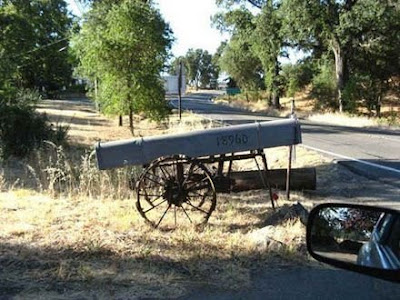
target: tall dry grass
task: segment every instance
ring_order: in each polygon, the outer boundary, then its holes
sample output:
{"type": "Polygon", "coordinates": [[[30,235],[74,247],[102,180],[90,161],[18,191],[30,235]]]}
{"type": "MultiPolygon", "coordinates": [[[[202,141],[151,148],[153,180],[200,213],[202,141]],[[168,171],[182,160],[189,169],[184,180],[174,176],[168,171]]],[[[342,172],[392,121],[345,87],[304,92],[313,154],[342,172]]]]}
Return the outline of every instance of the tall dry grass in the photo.
{"type": "MultiPolygon", "coordinates": [[[[222,289],[239,289],[251,286],[251,274],[254,269],[271,264],[278,265],[304,262],[306,258],[304,246],[304,226],[295,220],[278,224],[264,233],[262,229],[265,219],[273,213],[266,191],[253,191],[230,195],[226,194],[218,195],[217,208],[212,214],[207,226],[199,230],[187,224],[174,231],[166,232],[155,230],[146,224],[134,207],[135,196],[128,184],[131,178],[137,178],[142,169],[138,166],[99,172],[92,149],[80,146],[67,148],[46,142],[42,148],[24,161],[13,160],[3,164],[0,173],[0,258],[2,265],[0,276],[0,288],[20,297],[41,298],[86,298],[94,295],[98,298],[173,297],[181,296],[190,291],[192,286],[204,285],[222,289]]],[[[167,123],[155,126],[142,119],[137,128],[138,134],[144,134],[147,126],[153,134],[184,131],[219,126],[212,122],[187,114],[181,123],[172,117],[167,123]]],[[[270,167],[284,167],[287,154],[287,149],[266,152],[270,167]]],[[[296,165],[301,166],[310,161],[317,165],[319,159],[305,150],[298,149],[298,157],[309,155],[310,159],[297,159],[296,165]]],[[[234,164],[237,170],[248,169],[251,162],[245,161],[234,164]]],[[[78,136],[70,139],[81,141],[78,136]]],[[[283,205],[285,201],[279,200],[279,205],[283,205]]]]}

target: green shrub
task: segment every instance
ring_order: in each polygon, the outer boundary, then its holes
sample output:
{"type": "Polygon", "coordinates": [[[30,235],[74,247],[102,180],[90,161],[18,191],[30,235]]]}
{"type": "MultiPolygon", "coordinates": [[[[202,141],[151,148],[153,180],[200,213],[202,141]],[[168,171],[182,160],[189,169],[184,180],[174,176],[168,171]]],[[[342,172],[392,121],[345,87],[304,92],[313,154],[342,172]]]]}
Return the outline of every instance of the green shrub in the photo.
{"type": "Polygon", "coordinates": [[[48,119],[46,115],[41,115],[35,111],[34,106],[40,99],[40,95],[37,91],[23,90],[19,90],[12,98],[6,99],[0,99],[0,157],[5,158],[10,156],[23,157],[27,156],[32,150],[39,147],[43,140],[49,140],[59,144],[65,141],[67,137],[68,128],[60,127],[54,128],[48,123],[48,119]]]}
{"type": "Polygon", "coordinates": [[[358,83],[358,79],[354,77],[352,77],[347,83],[343,91],[344,109],[348,112],[353,113],[357,113],[357,109],[359,100],[361,100],[362,95],[360,93],[360,87],[358,83]]]}
{"type": "Polygon", "coordinates": [[[295,93],[299,91],[309,84],[311,83],[313,72],[313,68],[312,63],[308,61],[303,61],[305,62],[300,62],[296,64],[288,64],[283,66],[282,70],[282,74],[284,90],[285,94],[289,97],[293,97],[295,93]]]}
{"type": "Polygon", "coordinates": [[[335,76],[333,63],[330,60],[322,59],[318,67],[318,74],[312,78],[312,88],[311,95],[318,100],[316,103],[316,108],[318,109],[337,108],[337,103],[336,99],[337,93],[335,76]]]}
{"type": "Polygon", "coordinates": [[[46,124],[47,118],[34,112],[33,109],[7,105],[2,107],[0,121],[0,134],[1,156],[4,158],[11,156],[23,157],[29,154],[34,148],[38,147],[41,141],[51,137],[51,128],[46,124]]]}

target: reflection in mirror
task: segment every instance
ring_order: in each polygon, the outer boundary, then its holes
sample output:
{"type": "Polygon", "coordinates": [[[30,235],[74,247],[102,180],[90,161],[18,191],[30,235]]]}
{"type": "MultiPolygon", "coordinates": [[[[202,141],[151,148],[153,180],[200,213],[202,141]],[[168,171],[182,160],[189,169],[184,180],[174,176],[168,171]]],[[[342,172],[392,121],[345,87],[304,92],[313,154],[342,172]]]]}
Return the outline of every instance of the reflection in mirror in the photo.
{"type": "Polygon", "coordinates": [[[312,223],[310,245],[311,251],[320,256],[354,264],[382,269],[400,269],[400,214],[384,212],[366,208],[362,208],[346,207],[344,204],[343,207],[325,207],[319,210],[312,223]]]}

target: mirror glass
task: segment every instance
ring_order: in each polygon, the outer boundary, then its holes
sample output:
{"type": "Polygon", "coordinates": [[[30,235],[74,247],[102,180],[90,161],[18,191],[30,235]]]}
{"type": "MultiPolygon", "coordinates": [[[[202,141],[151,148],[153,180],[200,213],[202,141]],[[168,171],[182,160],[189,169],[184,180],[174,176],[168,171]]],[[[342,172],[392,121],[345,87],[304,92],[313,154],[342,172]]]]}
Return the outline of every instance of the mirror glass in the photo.
{"type": "Polygon", "coordinates": [[[393,211],[389,212],[380,211],[376,209],[347,207],[341,206],[323,207],[314,215],[310,232],[309,241],[310,250],[316,254],[323,257],[358,265],[383,269],[387,269],[396,270],[400,269],[400,214],[393,211]]]}

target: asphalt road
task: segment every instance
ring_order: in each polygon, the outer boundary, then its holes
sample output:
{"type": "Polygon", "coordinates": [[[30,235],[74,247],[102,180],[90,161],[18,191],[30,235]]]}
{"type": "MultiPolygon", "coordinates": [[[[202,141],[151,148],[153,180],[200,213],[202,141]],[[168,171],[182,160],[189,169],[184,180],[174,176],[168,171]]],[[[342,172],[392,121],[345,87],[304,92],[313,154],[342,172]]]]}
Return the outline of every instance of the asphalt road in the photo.
{"type": "MultiPolygon", "coordinates": [[[[400,187],[400,130],[391,130],[369,129],[321,124],[303,120],[300,120],[302,125],[303,146],[320,152],[327,156],[333,157],[340,163],[352,170],[352,171],[369,178],[400,187]]],[[[275,120],[280,118],[266,116],[262,114],[249,112],[239,109],[213,103],[210,98],[216,94],[190,94],[182,98],[182,109],[190,110],[212,120],[220,121],[230,125],[247,123],[251,122],[275,120]]],[[[178,102],[176,98],[172,98],[171,103],[174,107],[178,107],[178,102]]]]}
{"type": "MultiPolygon", "coordinates": [[[[215,299],[219,300],[230,299],[342,299],[400,299],[400,284],[384,281],[364,275],[342,270],[330,268],[292,266],[284,268],[272,268],[266,265],[266,268],[252,275],[252,286],[245,290],[234,292],[220,291],[213,289],[195,288],[191,295],[182,298],[187,299],[215,299]]],[[[400,185],[400,131],[367,129],[327,125],[300,120],[302,125],[303,146],[304,146],[336,159],[341,164],[359,174],[375,180],[379,180],[395,187],[394,191],[399,191],[400,185]]],[[[215,94],[193,94],[182,98],[182,109],[190,110],[207,118],[231,125],[280,119],[225,106],[214,104],[210,99],[215,94]]],[[[173,96],[170,103],[177,108],[179,103],[173,96]]]]}
{"type": "Polygon", "coordinates": [[[222,291],[206,289],[195,291],[191,294],[181,298],[194,300],[201,299],[226,300],[234,300],[238,299],[249,300],[280,299],[284,300],[291,299],[312,300],[316,299],[327,300],[345,300],[349,299],[353,300],[386,299],[400,299],[400,284],[380,280],[361,274],[340,270],[315,267],[294,267],[290,266],[280,267],[276,267],[266,266],[265,269],[253,274],[252,279],[252,285],[248,289],[234,292],[222,291]]]}

